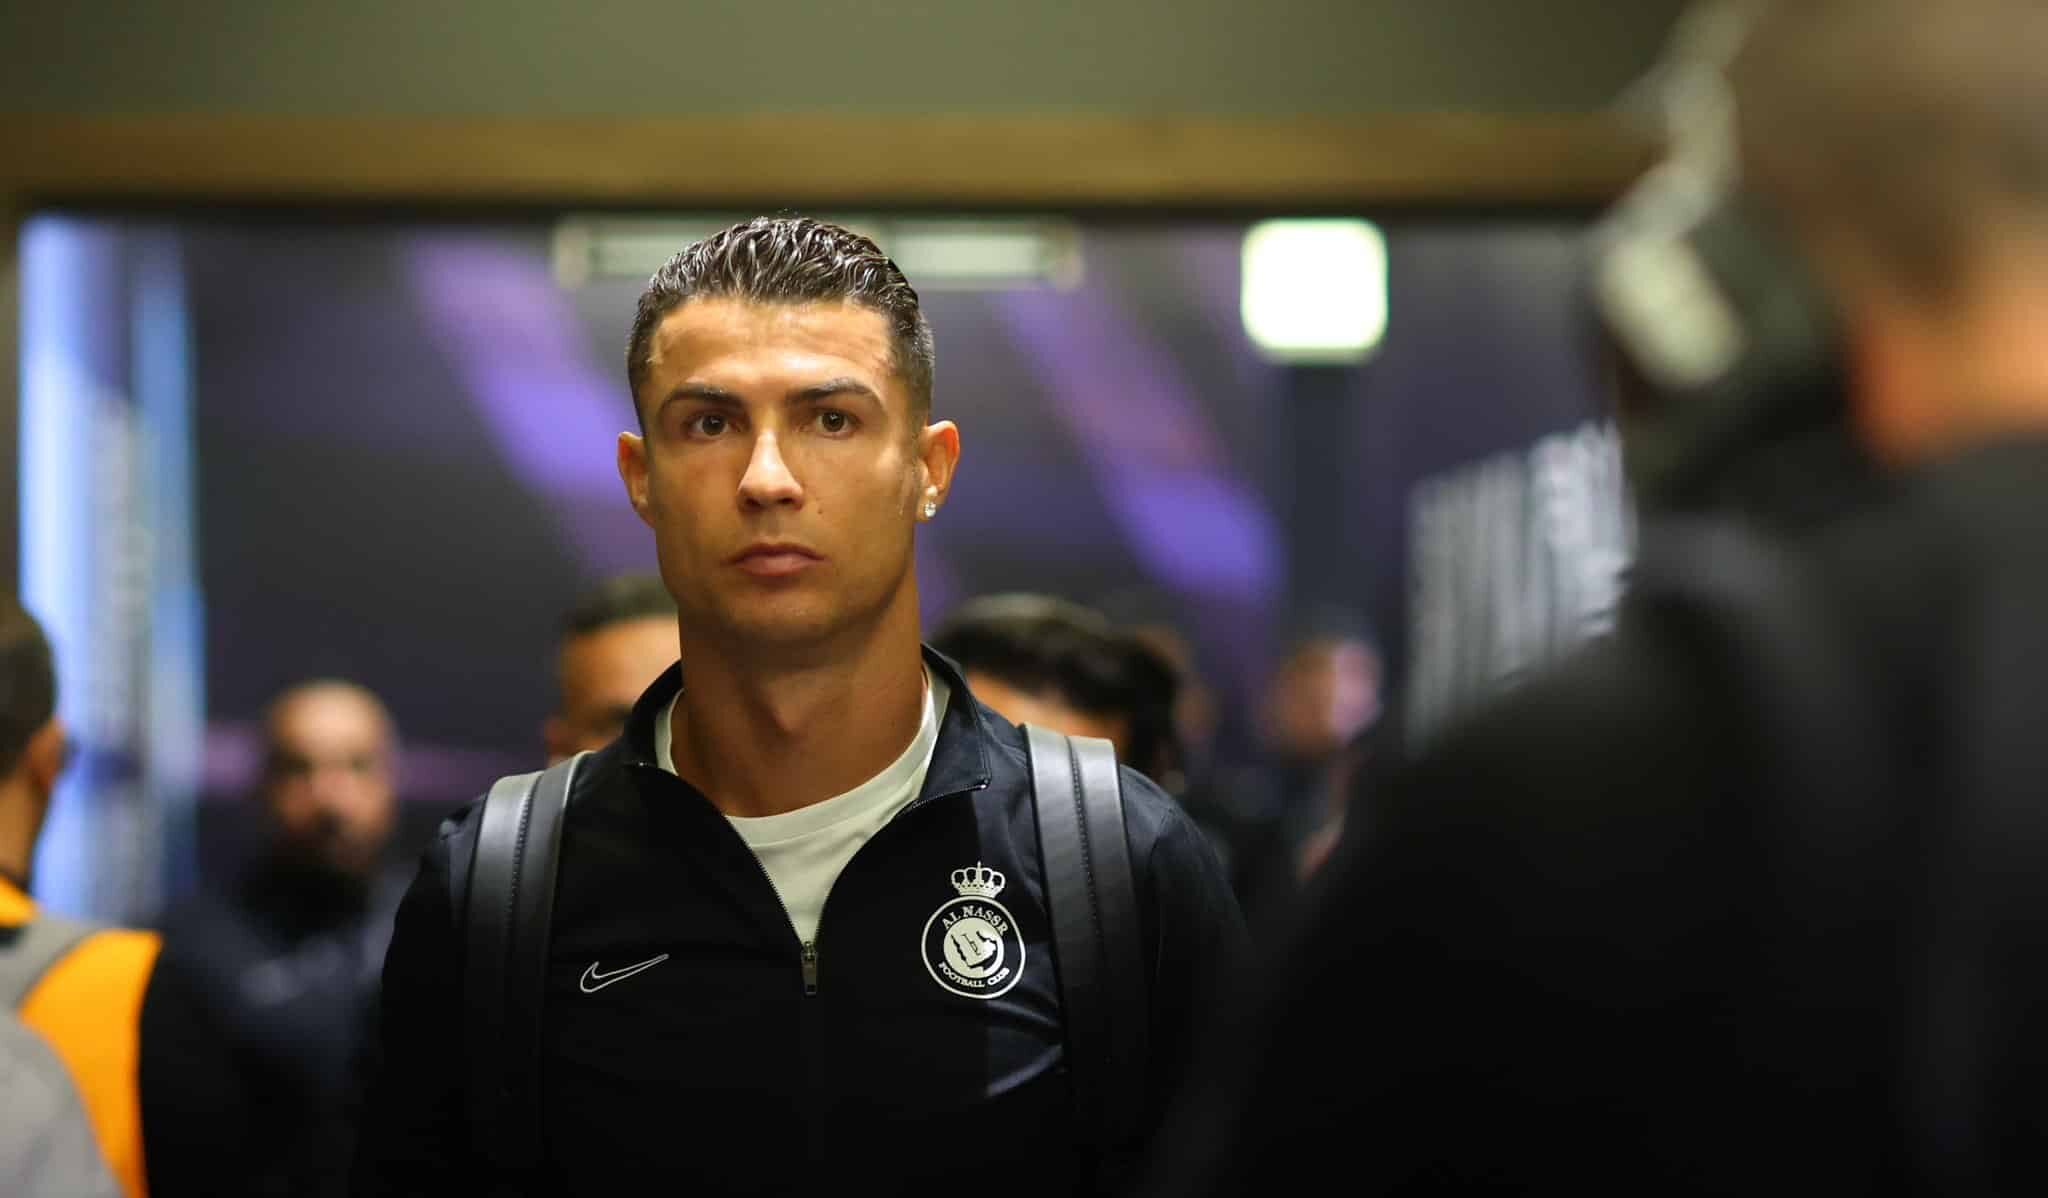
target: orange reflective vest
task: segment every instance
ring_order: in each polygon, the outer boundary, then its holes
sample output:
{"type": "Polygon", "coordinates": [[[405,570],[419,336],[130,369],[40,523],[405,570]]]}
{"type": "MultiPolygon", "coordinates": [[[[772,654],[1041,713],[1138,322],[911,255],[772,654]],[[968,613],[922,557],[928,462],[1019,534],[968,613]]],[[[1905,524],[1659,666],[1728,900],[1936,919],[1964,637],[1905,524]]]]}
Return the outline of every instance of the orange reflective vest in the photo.
{"type": "MultiPolygon", "coordinates": [[[[100,1151],[128,1198],[144,1198],[146,1193],[139,1090],[140,1024],[144,997],[161,943],[155,934],[134,930],[93,928],[68,943],[48,965],[24,980],[14,1001],[17,1016],[46,1040],[70,1074],[91,1125],[100,1151]]],[[[0,968],[9,953],[28,943],[38,921],[36,904],[18,889],[0,878],[0,968]]]]}

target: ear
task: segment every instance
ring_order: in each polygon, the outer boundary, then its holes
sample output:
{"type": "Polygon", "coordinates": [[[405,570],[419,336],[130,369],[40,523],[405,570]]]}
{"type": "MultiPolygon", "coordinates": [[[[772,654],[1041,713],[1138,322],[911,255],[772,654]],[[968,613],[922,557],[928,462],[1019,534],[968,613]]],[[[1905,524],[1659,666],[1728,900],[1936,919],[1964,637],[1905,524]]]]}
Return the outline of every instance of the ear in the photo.
{"type": "Polygon", "coordinates": [[[27,771],[28,777],[37,793],[47,795],[53,791],[65,764],[67,732],[60,719],[53,717],[32,735],[24,750],[21,767],[27,771]]]}
{"type": "Polygon", "coordinates": [[[617,444],[617,466],[630,503],[643,522],[652,525],[648,494],[648,459],[644,437],[630,432],[621,432],[617,444]]]}
{"type": "Polygon", "coordinates": [[[918,451],[921,463],[922,484],[915,500],[919,520],[924,518],[923,513],[927,504],[942,506],[949,495],[960,453],[960,440],[957,428],[950,420],[928,424],[919,435],[918,451]]]}

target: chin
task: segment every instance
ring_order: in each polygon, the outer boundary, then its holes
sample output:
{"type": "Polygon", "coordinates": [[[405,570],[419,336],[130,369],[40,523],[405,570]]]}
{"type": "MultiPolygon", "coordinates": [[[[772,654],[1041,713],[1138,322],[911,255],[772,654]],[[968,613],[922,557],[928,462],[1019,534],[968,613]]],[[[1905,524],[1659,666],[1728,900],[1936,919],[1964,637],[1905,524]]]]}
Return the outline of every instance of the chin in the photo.
{"type": "Polygon", "coordinates": [[[814,603],[786,603],[769,600],[751,603],[729,612],[728,624],[736,634],[748,640],[774,645],[798,646],[828,640],[847,625],[842,613],[824,608],[814,603]]]}

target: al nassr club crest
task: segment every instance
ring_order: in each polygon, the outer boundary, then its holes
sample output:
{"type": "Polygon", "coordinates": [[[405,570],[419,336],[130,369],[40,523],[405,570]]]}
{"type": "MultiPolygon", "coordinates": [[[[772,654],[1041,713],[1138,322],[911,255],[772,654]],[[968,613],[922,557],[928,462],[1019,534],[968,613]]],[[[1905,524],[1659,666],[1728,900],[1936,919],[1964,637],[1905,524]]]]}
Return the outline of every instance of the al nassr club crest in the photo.
{"type": "Polygon", "coordinates": [[[947,991],[970,999],[993,999],[1010,989],[1022,975],[1026,947],[1013,917],[997,898],[1007,882],[1003,873],[977,862],[973,867],[951,871],[951,882],[958,895],[941,905],[927,921],[922,938],[923,958],[934,980],[947,991]]]}

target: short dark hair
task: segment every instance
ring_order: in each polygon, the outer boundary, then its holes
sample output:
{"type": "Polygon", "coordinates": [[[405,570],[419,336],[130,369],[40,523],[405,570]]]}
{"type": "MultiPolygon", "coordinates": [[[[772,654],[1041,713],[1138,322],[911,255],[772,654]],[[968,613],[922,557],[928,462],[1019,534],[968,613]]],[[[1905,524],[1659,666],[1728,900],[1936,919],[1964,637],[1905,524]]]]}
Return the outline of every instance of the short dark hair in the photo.
{"type": "Polygon", "coordinates": [[[676,253],[655,272],[639,299],[627,350],[627,376],[637,414],[653,335],[666,315],[691,298],[736,298],[758,303],[852,302],[878,312],[887,319],[892,334],[892,366],[911,391],[914,416],[930,413],[936,346],[917,293],[894,262],[872,240],[842,227],[810,218],[762,216],[732,226],[676,253]]]}
{"type": "Polygon", "coordinates": [[[1181,680],[1171,664],[1139,639],[1122,631],[1093,609],[1056,597],[1032,594],[1006,594],[973,599],[956,609],[932,639],[933,647],[968,671],[984,673],[1024,692],[1054,696],[1073,708],[1092,714],[1120,717],[1127,722],[1129,765],[1159,780],[1181,767],[1180,752],[1172,715],[1181,680]]]}
{"type": "Polygon", "coordinates": [[[51,720],[56,709],[56,680],[53,653],[40,625],[15,599],[0,597],[0,774],[11,772],[21,760],[31,738],[51,720]]]}
{"type": "Polygon", "coordinates": [[[610,577],[582,594],[568,611],[562,622],[561,639],[567,641],[602,630],[616,624],[651,618],[674,620],[677,614],[676,604],[658,575],[644,573],[631,573],[610,577]]]}

